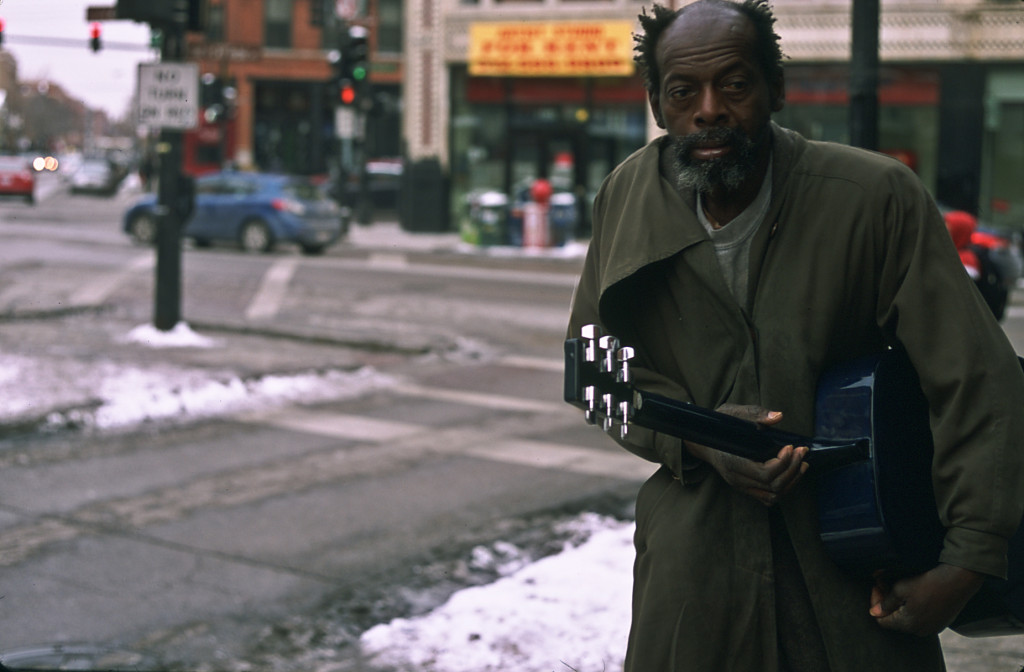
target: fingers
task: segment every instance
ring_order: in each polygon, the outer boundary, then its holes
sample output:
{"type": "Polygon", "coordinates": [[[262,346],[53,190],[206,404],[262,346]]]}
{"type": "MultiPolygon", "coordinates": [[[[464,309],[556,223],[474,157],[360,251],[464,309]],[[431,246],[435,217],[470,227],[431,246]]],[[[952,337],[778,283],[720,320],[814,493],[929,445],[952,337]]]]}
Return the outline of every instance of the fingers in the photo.
{"type": "Polygon", "coordinates": [[[765,425],[774,425],[781,421],[783,416],[781,412],[769,410],[759,406],[732,404],[723,404],[717,408],[717,411],[740,419],[765,425]]]}
{"type": "Polygon", "coordinates": [[[769,507],[775,505],[779,498],[791,490],[800,480],[809,467],[803,460],[809,450],[805,447],[786,446],[779,452],[778,456],[762,464],[745,460],[736,465],[731,484],[769,507]]]}
{"type": "Polygon", "coordinates": [[[871,592],[869,613],[877,619],[887,619],[892,622],[894,615],[903,607],[906,602],[900,595],[899,587],[901,582],[890,584],[877,577],[871,592]]]}

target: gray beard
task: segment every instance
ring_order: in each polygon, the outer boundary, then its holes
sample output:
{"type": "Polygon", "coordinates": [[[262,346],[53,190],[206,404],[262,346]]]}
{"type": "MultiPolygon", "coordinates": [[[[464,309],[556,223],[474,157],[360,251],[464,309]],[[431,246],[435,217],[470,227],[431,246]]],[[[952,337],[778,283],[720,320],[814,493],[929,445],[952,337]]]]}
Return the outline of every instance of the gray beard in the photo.
{"type": "Polygon", "coordinates": [[[672,164],[678,189],[683,190],[693,189],[700,193],[705,194],[718,190],[729,192],[737,191],[755,172],[758,145],[755,141],[738,130],[726,129],[714,129],[685,136],[672,138],[670,144],[673,159],[672,164]],[[691,155],[692,150],[697,144],[708,141],[718,142],[725,140],[734,150],[724,157],[707,160],[694,160],[691,155]]]}

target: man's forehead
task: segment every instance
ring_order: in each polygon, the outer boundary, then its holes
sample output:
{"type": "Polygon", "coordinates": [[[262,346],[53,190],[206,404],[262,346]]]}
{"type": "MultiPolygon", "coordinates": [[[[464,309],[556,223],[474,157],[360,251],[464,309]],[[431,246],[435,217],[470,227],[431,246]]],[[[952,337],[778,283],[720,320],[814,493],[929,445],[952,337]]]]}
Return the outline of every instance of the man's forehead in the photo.
{"type": "Polygon", "coordinates": [[[731,7],[714,4],[698,3],[685,7],[661,37],[659,48],[663,50],[671,46],[692,46],[696,48],[711,47],[752,47],[756,40],[756,34],[752,22],[740,11],[731,7]]]}

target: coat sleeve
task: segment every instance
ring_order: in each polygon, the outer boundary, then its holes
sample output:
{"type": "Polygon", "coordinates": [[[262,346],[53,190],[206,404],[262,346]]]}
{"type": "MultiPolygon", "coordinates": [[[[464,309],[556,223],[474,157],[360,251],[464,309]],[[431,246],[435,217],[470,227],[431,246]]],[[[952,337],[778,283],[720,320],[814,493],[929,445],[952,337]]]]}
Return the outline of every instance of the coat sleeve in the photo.
{"type": "MultiPolygon", "coordinates": [[[[606,191],[602,189],[595,200],[593,222],[593,234],[573,299],[567,337],[578,337],[583,325],[594,324],[607,331],[600,309],[602,281],[602,241],[607,239],[602,235],[604,222],[602,205],[606,191]]],[[[707,465],[690,456],[683,447],[681,439],[632,425],[626,438],[621,440],[617,433],[610,434],[612,438],[624,448],[644,459],[667,466],[676,478],[685,483],[696,483],[703,479],[707,472],[707,465]]],[[[685,400],[685,391],[665,377],[642,366],[637,366],[632,369],[637,387],[685,400]]]]}
{"type": "Polygon", "coordinates": [[[965,272],[936,207],[915,178],[896,172],[884,193],[890,194],[883,208],[882,228],[877,237],[879,268],[878,324],[905,347],[918,373],[930,408],[930,422],[934,440],[933,481],[940,520],[947,530],[939,562],[1005,578],[1007,543],[1021,522],[1024,505],[1024,375],[1008,339],[965,272]]]}

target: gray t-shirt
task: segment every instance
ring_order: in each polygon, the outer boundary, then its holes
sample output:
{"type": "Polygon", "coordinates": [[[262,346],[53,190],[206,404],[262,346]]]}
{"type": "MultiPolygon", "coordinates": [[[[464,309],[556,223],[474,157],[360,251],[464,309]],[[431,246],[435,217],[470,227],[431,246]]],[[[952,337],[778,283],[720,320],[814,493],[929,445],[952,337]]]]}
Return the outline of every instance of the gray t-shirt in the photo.
{"type": "Polygon", "coordinates": [[[738,303],[746,311],[748,306],[749,256],[753,235],[762,223],[767,213],[771,198],[771,182],[772,172],[771,163],[757,196],[747,208],[726,225],[716,229],[704,212],[702,195],[697,194],[697,217],[711,238],[727,284],[738,303]]]}

